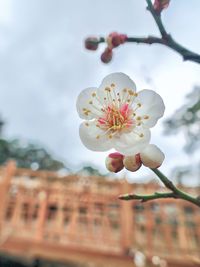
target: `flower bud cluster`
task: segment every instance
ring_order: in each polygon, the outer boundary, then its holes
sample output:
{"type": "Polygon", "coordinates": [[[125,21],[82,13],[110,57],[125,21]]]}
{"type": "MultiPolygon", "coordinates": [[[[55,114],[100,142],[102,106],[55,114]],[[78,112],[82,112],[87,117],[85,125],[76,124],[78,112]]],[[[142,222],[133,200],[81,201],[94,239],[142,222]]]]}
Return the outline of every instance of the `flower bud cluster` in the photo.
{"type": "MultiPolygon", "coordinates": [[[[112,60],[113,54],[113,49],[126,42],[127,38],[127,35],[123,34],[120,34],[116,32],[111,32],[106,39],[107,46],[106,47],[100,58],[103,63],[108,63],[112,60]]],[[[94,37],[88,37],[85,41],[85,47],[86,49],[94,51],[98,49],[98,46],[101,41],[98,38],[94,37]]]]}
{"type": "Polygon", "coordinates": [[[165,157],[163,152],[155,145],[151,144],[149,144],[139,153],[135,155],[129,156],[125,156],[117,152],[109,154],[109,155],[106,159],[106,166],[109,171],[117,173],[117,172],[121,171],[124,167],[128,170],[132,172],[136,171],[143,165],[150,168],[154,169],[159,168],[162,164],[164,160],[165,157]]]}

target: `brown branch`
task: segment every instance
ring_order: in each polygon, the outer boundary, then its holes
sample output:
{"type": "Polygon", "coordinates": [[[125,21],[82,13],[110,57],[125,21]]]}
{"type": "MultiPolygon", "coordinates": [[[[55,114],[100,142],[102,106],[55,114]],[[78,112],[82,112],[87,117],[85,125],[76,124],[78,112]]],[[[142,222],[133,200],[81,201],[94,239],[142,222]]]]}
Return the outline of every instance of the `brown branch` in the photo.
{"type": "Polygon", "coordinates": [[[161,13],[156,12],[151,1],[152,0],[146,0],[147,4],[147,9],[151,14],[153,17],[157,25],[161,35],[163,38],[163,39],[167,38],[168,34],[169,35],[166,30],[162,22],[161,17],[161,13]]]}
{"type": "MultiPolygon", "coordinates": [[[[126,41],[125,42],[141,44],[150,44],[148,45],[155,44],[160,44],[165,46],[171,49],[176,52],[182,56],[184,61],[189,60],[187,61],[192,61],[200,64],[200,55],[192,51],[191,51],[174,40],[174,39],[166,30],[162,22],[161,15],[161,14],[156,12],[151,2],[151,0],[146,0],[147,4],[147,10],[150,12],[154,19],[161,35],[161,37],[154,36],[140,37],[127,37],[126,41]]],[[[100,37],[98,43],[101,43],[106,42],[106,38],[100,37]]]]}
{"type": "MultiPolygon", "coordinates": [[[[200,64],[200,55],[196,53],[189,50],[178,43],[173,39],[171,35],[167,34],[164,39],[162,36],[162,38],[154,36],[142,37],[128,37],[126,40],[126,42],[132,43],[143,44],[150,44],[148,45],[155,44],[160,44],[172,49],[174,51],[182,55],[184,61],[189,60],[187,61],[192,61],[200,64]]],[[[105,38],[101,37],[99,43],[101,43],[105,42],[105,38]]]]}
{"type": "Polygon", "coordinates": [[[189,50],[175,41],[169,33],[168,34],[162,22],[161,15],[161,14],[156,12],[152,4],[151,0],[146,0],[147,4],[147,8],[153,17],[159,30],[162,37],[163,38],[159,38],[163,41],[162,44],[170,48],[183,56],[183,60],[189,60],[198,63],[200,63],[200,55],[189,50]]]}

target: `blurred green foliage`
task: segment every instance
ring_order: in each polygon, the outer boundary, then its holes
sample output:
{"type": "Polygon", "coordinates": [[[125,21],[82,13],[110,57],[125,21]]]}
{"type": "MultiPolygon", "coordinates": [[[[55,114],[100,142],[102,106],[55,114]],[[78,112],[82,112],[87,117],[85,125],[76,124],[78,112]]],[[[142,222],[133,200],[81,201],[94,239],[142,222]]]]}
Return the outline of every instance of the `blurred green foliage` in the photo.
{"type": "Polygon", "coordinates": [[[97,169],[91,166],[85,166],[81,168],[81,169],[78,173],[82,174],[80,173],[90,176],[106,176],[104,175],[97,169]]]}
{"type": "Polygon", "coordinates": [[[16,162],[18,167],[26,168],[30,168],[34,170],[40,169],[53,170],[59,170],[66,167],[65,166],[62,162],[61,162],[53,158],[45,149],[38,146],[34,144],[29,143],[23,144],[20,140],[16,139],[12,140],[8,140],[2,137],[2,132],[4,124],[3,120],[1,118],[0,121],[0,165],[5,163],[6,161],[10,159],[14,159],[16,162]]]}
{"type": "Polygon", "coordinates": [[[44,148],[37,147],[36,145],[30,143],[25,146],[21,146],[20,140],[15,139],[10,141],[4,139],[0,139],[0,164],[6,163],[5,162],[9,159],[14,159],[16,162],[18,167],[27,168],[32,168],[33,170],[42,169],[53,170],[57,170],[61,169],[65,167],[63,163],[59,161],[54,159],[44,148]]]}

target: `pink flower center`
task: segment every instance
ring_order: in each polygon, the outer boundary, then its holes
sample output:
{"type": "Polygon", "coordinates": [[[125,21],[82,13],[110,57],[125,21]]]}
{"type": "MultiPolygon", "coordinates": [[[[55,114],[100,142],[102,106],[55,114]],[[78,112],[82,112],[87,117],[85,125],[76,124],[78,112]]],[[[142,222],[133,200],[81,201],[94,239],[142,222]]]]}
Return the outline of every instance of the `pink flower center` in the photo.
{"type": "Polygon", "coordinates": [[[103,116],[98,119],[98,126],[102,129],[111,131],[111,133],[117,132],[121,131],[125,129],[128,130],[134,126],[135,122],[132,115],[133,115],[133,111],[127,103],[126,103],[119,107],[118,107],[114,105],[110,105],[106,107],[103,111],[103,116]]]}

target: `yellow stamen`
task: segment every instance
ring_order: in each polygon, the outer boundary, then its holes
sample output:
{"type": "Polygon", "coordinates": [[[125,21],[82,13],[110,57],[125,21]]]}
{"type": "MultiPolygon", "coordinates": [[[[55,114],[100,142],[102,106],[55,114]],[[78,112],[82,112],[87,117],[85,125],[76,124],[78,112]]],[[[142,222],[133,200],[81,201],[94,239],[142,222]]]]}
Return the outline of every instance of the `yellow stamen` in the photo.
{"type": "Polygon", "coordinates": [[[107,88],[106,86],[105,91],[110,92],[111,92],[111,90],[108,86],[107,88]]]}

